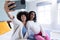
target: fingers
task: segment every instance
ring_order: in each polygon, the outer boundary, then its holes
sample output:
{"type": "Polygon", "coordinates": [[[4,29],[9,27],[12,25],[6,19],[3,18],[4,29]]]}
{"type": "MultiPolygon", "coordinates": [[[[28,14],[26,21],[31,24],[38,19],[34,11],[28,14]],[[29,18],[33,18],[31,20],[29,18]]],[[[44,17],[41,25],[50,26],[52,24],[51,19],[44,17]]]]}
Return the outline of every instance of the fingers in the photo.
{"type": "Polygon", "coordinates": [[[14,5],[12,4],[7,7],[11,8],[15,8],[16,7],[15,3],[14,5]]]}
{"type": "Polygon", "coordinates": [[[16,3],[12,1],[11,1],[9,2],[8,3],[8,7],[12,6],[16,3]]]}
{"type": "Polygon", "coordinates": [[[5,8],[7,12],[10,12],[15,10],[10,10],[16,7],[15,2],[11,1],[6,1],[5,4],[5,8]]]}
{"type": "Polygon", "coordinates": [[[7,1],[11,1],[9,0],[4,0],[7,1]]]}
{"type": "Polygon", "coordinates": [[[8,3],[8,7],[10,11],[11,10],[16,7],[15,2],[12,1],[8,3]]]}

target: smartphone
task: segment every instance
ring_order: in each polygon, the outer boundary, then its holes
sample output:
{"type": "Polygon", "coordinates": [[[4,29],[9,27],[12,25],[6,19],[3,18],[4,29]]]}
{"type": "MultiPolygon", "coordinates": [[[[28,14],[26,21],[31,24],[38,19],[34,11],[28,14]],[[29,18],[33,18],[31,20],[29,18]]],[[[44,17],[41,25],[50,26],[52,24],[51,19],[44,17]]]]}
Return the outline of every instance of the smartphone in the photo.
{"type": "Polygon", "coordinates": [[[14,4],[12,4],[8,6],[16,5],[16,7],[12,8],[10,8],[10,10],[14,10],[25,9],[26,7],[25,0],[9,0],[16,3],[14,4]]]}

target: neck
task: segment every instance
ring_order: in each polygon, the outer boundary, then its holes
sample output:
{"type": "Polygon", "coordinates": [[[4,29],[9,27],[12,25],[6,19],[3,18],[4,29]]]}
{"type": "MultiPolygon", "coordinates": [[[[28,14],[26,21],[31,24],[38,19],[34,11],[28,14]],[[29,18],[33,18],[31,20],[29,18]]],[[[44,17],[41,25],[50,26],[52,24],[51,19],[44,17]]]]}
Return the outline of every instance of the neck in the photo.
{"type": "Polygon", "coordinates": [[[33,19],[30,19],[30,21],[33,21],[33,19]]]}
{"type": "Polygon", "coordinates": [[[26,21],[21,22],[25,25],[26,25],[26,21]]]}

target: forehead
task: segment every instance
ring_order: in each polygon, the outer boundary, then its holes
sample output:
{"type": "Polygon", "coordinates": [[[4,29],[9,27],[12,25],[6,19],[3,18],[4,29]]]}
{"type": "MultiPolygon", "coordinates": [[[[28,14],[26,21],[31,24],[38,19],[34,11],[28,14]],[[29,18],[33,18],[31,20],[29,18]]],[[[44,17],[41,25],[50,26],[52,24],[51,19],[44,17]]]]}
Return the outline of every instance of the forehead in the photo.
{"type": "Polygon", "coordinates": [[[35,15],[34,11],[33,13],[32,11],[31,15],[35,15]]]}
{"type": "Polygon", "coordinates": [[[20,16],[27,16],[24,14],[22,15],[20,16]]]}

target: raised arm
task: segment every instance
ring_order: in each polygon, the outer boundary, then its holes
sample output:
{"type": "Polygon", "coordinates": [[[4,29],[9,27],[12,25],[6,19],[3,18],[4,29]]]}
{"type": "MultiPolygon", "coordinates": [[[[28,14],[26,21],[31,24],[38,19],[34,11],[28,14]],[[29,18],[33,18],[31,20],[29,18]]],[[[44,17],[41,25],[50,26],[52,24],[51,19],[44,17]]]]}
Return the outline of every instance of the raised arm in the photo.
{"type": "Polygon", "coordinates": [[[13,19],[15,17],[10,13],[8,13],[14,11],[9,9],[15,7],[15,5],[9,7],[7,6],[13,3],[14,3],[16,2],[6,1],[5,0],[4,8],[6,12],[10,19],[13,19]]]}

